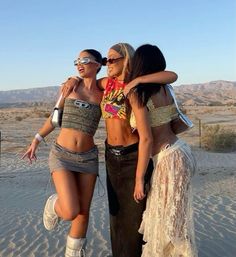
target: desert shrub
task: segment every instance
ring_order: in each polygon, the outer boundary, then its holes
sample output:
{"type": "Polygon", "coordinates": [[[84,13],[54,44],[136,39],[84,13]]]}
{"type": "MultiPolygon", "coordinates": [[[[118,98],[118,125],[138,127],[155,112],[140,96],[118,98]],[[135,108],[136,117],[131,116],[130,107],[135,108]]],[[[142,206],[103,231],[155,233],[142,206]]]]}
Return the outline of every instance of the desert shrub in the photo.
{"type": "Polygon", "coordinates": [[[213,151],[231,151],[235,149],[236,149],[236,132],[223,128],[218,125],[204,125],[203,127],[203,131],[202,140],[201,138],[203,148],[213,151]]]}
{"type": "Polygon", "coordinates": [[[51,114],[50,112],[45,112],[43,116],[44,118],[48,118],[51,114]]]}
{"type": "Polygon", "coordinates": [[[222,102],[216,101],[212,101],[207,105],[210,106],[223,106],[224,104],[222,102]]]}
{"type": "Polygon", "coordinates": [[[20,116],[16,116],[15,119],[17,121],[22,121],[23,119],[24,118],[20,116]]]}
{"type": "Polygon", "coordinates": [[[35,117],[42,118],[46,118],[44,117],[48,118],[50,115],[50,113],[48,111],[36,109],[38,110],[34,111],[34,112],[35,117]]]}

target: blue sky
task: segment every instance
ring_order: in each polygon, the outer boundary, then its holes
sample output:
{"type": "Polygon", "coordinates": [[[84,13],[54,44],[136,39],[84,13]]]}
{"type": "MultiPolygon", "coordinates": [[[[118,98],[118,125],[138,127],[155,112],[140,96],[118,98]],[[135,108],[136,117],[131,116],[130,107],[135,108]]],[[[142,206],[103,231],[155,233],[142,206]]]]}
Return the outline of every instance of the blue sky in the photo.
{"type": "MultiPolygon", "coordinates": [[[[146,43],[156,44],[163,52],[166,58],[168,70],[174,70],[178,75],[180,79],[173,85],[200,83],[216,80],[225,80],[236,81],[236,0],[182,0],[178,1],[140,0],[133,1],[129,0],[87,0],[83,1],[57,0],[23,0],[19,1],[13,0],[0,0],[0,90],[7,90],[60,85],[68,76],[77,74],[72,62],[81,50],[88,48],[94,48],[98,50],[105,56],[110,46],[119,42],[128,42],[136,48],[140,45],[146,43]]],[[[104,77],[107,68],[103,68],[99,75],[104,77]]]]}

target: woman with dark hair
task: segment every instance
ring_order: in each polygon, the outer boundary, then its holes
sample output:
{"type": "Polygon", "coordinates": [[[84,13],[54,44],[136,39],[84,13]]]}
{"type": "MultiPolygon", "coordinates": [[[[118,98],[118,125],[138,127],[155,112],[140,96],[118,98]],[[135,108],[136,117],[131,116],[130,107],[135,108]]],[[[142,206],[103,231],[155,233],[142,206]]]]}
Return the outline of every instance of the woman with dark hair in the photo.
{"type": "MultiPolygon", "coordinates": [[[[143,167],[147,167],[149,162],[149,156],[152,156],[154,164],[154,169],[151,180],[151,187],[147,197],[146,209],[143,215],[143,219],[139,230],[146,244],[143,246],[142,257],[196,257],[197,253],[195,245],[192,211],[191,179],[195,171],[195,161],[190,148],[185,142],[177,138],[171,127],[171,121],[177,118],[177,110],[167,86],[156,84],[139,84],[132,88],[132,82],[126,86],[130,89],[128,96],[136,121],[136,125],[140,138],[152,139],[152,143],[146,145],[145,140],[140,140],[139,146],[139,150],[146,159],[142,158],[143,167]]],[[[133,81],[138,77],[165,70],[166,66],[166,61],[161,51],[157,46],[146,44],[138,48],[135,52],[132,64],[132,70],[129,77],[129,81],[133,81]]],[[[137,165],[135,183],[134,198],[137,203],[145,197],[144,184],[145,168],[140,169],[137,165]]]]}
{"type": "MultiPolygon", "coordinates": [[[[75,62],[78,72],[83,79],[77,89],[72,91],[68,96],[63,96],[64,108],[60,132],[56,140],[51,149],[49,157],[49,165],[53,181],[55,185],[56,193],[49,197],[46,203],[43,216],[43,222],[46,229],[51,230],[55,228],[60,218],[71,221],[71,226],[67,240],[65,257],[85,257],[86,234],[89,220],[89,211],[95,184],[98,173],[98,150],[94,142],[94,137],[101,116],[100,103],[104,92],[97,86],[96,75],[101,70],[102,58],[100,53],[93,49],[87,49],[80,52],[79,56],[75,62]]],[[[51,121],[51,117],[49,117],[37,134],[23,157],[28,157],[31,163],[36,157],[35,153],[39,144],[48,134],[55,129],[51,121]]]]}
{"type": "MultiPolygon", "coordinates": [[[[147,159],[143,155],[144,149],[139,150],[139,143],[144,139],[138,135],[137,131],[133,132],[129,122],[131,110],[129,101],[124,97],[123,92],[126,86],[127,79],[132,69],[132,59],[135,51],[133,47],[126,43],[119,43],[114,45],[109,49],[107,57],[103,62],[107,67],[108,77],[101,78],[97,81],[99,86],[104,89],[103,98],[101,104],[102,115],[105,120],[107,134],[107,138],[105,144],[105,154],[107,177],[107,184],[108,200],[110,216],[110,230],[112,250],[113,257],[140,257],[142,250],[142,236],[137,232],[142,218],[142,214],[145,208],[146,198],[138,204],[133,201],[133,192],[135,184],[135,175],[137,164],[140,169],[146,169],[146,182],[153,169],[152,161],[144,167],[142,158],[147,159]]],[[[164,71],[158,73],[141,76],[135,79],[135,83],[144,83],[148,82],[165,83],[172,83],[177,79],[177,75],[173,72],[164,71]]],[[[79,83],[74,80],[69,80],[65,87],[66,91],[68,86],[70,90],[79,83]]],[[[150,142],[146,141],[147,145],[150,142]]]]}

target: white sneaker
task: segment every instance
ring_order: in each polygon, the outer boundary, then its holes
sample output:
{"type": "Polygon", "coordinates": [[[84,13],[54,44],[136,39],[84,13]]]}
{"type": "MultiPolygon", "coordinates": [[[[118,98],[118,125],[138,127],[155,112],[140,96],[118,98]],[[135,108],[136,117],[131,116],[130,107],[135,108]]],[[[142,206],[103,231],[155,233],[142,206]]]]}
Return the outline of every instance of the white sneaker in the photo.
{"type": "Polygon", "coordinates": [[[55,228],[59,221],[59,218],[55,211],[54,207],[55,205],[56,200],[58,199],[57,194],[52,194],[48,199],[45,205],[43,216],[43,221],[44,225],[47,230],[53,230],[55,228]]]}
{"type": "Polygon", "coordinates": [[[86,238],[73,238],[68,235],[67,240],[66,248],[65,257],[86,257],[85,252],[86,245],[87,241],[86,238]]]}

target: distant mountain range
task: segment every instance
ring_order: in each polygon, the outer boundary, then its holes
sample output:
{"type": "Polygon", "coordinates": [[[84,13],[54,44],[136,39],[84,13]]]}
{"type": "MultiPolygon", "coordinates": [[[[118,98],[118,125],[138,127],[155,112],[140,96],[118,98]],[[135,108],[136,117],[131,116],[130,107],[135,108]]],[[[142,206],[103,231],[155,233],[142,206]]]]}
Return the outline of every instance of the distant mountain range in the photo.
{"type": "Polygon", "coordinates": [[[59,87],[57,86],[53,86],[49,87],[44,87],[38,88],[24,89],[14,90],[4,91],[0,91],[0,107],[20,106],[33,105],[36,103],[46,103],[44,102],[50,103],[55,102],[58,94],[59,87]]]}
{"type": "Polygon", "coordinates": [[[189,106],[198,105],[204,106],[227,105],[232,105],[236,106],[236,82],[224,81],[220,80],[218,81],[214,81],[207,83],[199,84],[183,85],[175,87],[175,92],[179,102],[183,105],[189,106]]]}
{"type": "MultiPolygon", "coordinates": [[[[183,105],[189,105],[187,106],[198,105],[206,106],[213,105],[236,105],[236,82],[225,81],[219,80],[221,81],[214,81],[207,83],[200,84],[196,84],[182,85],[174,87],[179,102],[183,105]]],[[[50,103],[55,102],[58,92],[59,87],[51,86],[52,87],[47,87],[27,89],[4,91],[0,91],[0,107],[15,106],[21,106],[30,105],[41,102],[42,103],[50,103]]]]}

